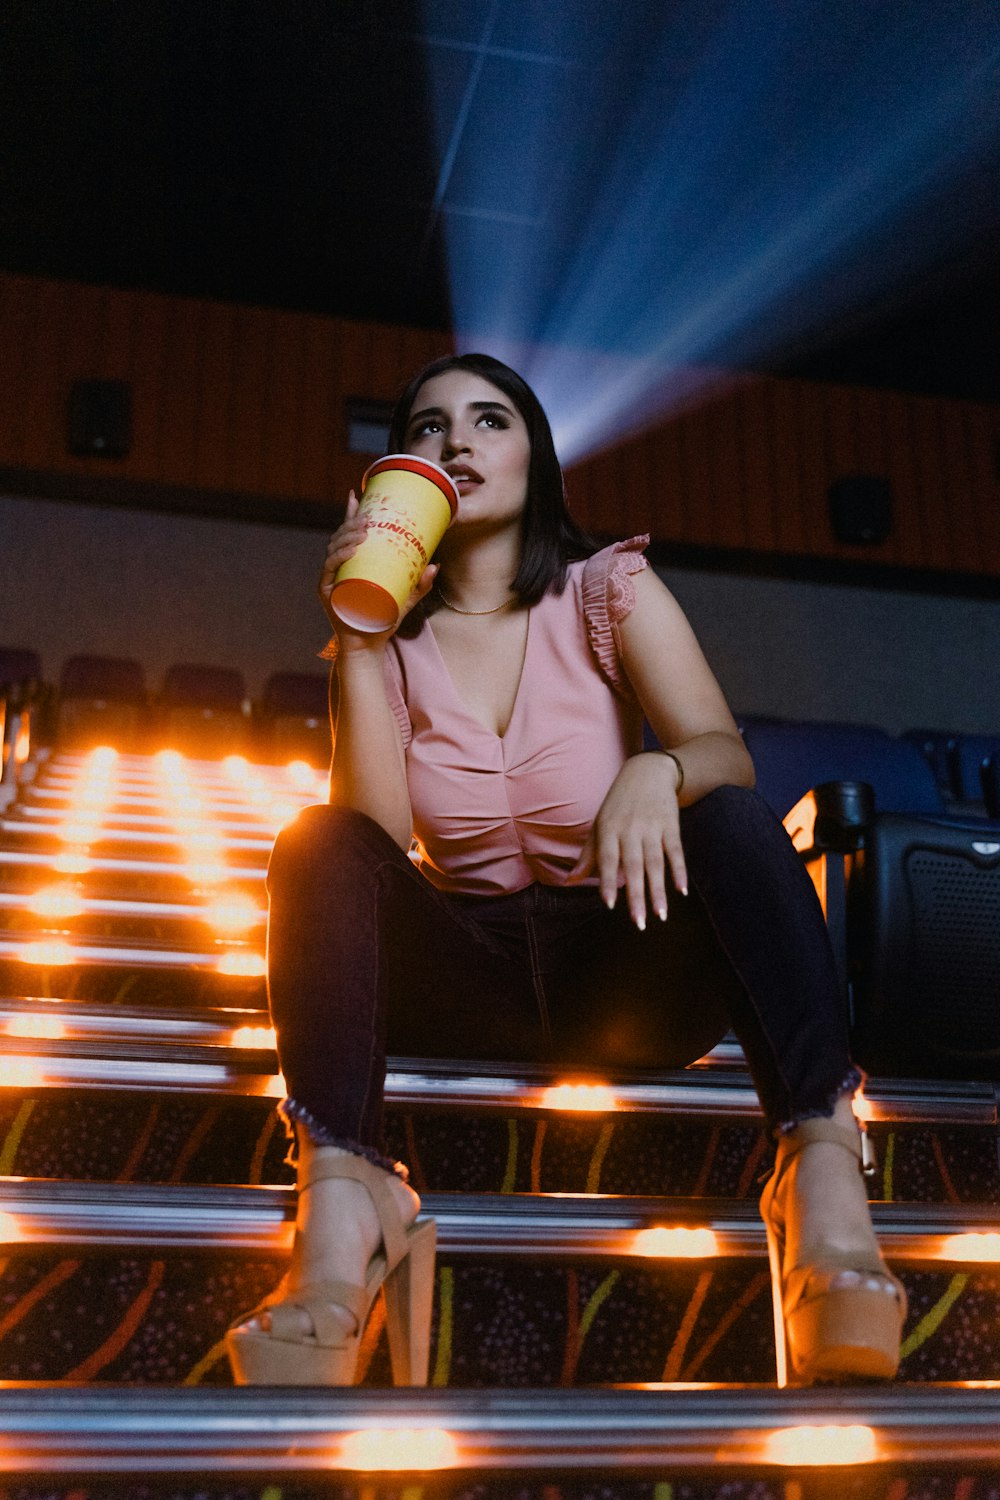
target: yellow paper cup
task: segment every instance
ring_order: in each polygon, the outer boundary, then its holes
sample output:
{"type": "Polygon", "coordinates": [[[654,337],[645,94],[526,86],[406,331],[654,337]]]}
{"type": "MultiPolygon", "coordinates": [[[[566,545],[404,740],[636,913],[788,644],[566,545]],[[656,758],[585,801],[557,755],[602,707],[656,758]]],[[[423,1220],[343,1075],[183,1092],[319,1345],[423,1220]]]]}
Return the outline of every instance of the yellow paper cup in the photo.
{"type": "Polygon", "coordinates": [[[395,627],[401,611],[457,511],[459,499],[457,487],[445,470],[435,463],[406,454],[392,454],[371,465],[363,477],[359,513],[367,523],[366,537],[354,555],[338,569],[330,599],[332,611],[348,626],[364,632],[378,632],[395,627]]]}

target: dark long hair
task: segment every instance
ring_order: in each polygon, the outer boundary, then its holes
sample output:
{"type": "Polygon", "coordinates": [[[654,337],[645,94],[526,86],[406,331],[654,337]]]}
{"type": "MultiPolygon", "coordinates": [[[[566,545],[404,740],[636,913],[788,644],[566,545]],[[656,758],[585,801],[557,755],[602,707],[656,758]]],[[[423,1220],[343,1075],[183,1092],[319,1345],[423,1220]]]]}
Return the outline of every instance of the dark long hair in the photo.
{"type": "MultiPolygon", "coordinates": [[[[487,354],[471,353],[442,357],[428,364],[411,379],[396,403],[389,428],[388,452],[405,451],[407,425],[418,391],[429,379],[455,369],[468,371],[488,381],[509,398],[525,421],[530,444],[530,455],[521,558],[512,586],[522,606],[535,604],[551,589],[558,593],[565,587],[567,564],[591,556],[600,546],[576,524],[568,511],[563,476],[556,453],[548,419],[535,393],[516,371],[487,354]]],[[[439,606],[434,590],[404,621],[398,632],[404,636],[416,634],[425,616],[439,606]]]]}

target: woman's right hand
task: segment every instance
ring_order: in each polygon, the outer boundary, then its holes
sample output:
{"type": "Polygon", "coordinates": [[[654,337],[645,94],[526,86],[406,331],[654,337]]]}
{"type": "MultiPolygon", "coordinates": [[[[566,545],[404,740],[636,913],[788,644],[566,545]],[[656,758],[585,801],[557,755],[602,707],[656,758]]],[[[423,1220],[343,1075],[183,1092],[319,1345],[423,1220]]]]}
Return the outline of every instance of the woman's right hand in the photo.
{"type": "MultiPolygon", "coordinates": [[[[359,501],[353,489],[348,499],[344,521],[330,538],[318,587],[319,595],[329,622],[337,637],[341,652],[381,650],[392,636],[399,624],[384,632],[362,632],[347,626],[332,610],[330,600],[337,572],[343,564],[353,556],[364,539],[367,527],[364,519],[359,514],[359,501]]],[[[401,612],[400,621],[425,596],[432,586],[438,570],[438,564],[430,564],[424,571],[401,612]]]]}

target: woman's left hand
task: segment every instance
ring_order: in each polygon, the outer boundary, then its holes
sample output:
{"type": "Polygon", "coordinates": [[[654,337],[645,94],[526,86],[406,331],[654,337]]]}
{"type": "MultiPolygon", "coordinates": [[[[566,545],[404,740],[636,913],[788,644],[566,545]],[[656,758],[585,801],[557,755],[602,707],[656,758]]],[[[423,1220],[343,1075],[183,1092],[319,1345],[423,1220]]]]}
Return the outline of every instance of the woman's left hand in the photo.
{"type": "Polygon", "coordinates": [[[678,776],[676,763],[666,755],[642,752],[628,759],[607,792],[577,863],[567,877],[570,883],[581,879],[597,870],[601,894],[608,908],[614,907],[620,885],[624,884],[630,915],[640,931],[645,929],[647,888],[651,910],[664,921],[667,915],[666,871],[668,864],[676,890],[687,895],[687,875],[679,827],[679,809],[676,791],[678,776]]]}

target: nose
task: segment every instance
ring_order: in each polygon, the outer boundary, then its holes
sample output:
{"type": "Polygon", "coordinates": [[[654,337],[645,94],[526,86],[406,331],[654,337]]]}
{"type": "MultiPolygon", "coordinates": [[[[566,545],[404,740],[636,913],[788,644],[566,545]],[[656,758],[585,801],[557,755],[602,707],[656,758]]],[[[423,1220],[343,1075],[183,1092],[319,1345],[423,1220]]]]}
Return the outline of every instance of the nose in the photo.
{"type": "Polygon", "coordinates": [[[462,453],[468,454],[472,451],[471,439],[467,431],[456,426],[451,426],[444,436],[442,444],[442,458],[452,458],[462,453]]]}

